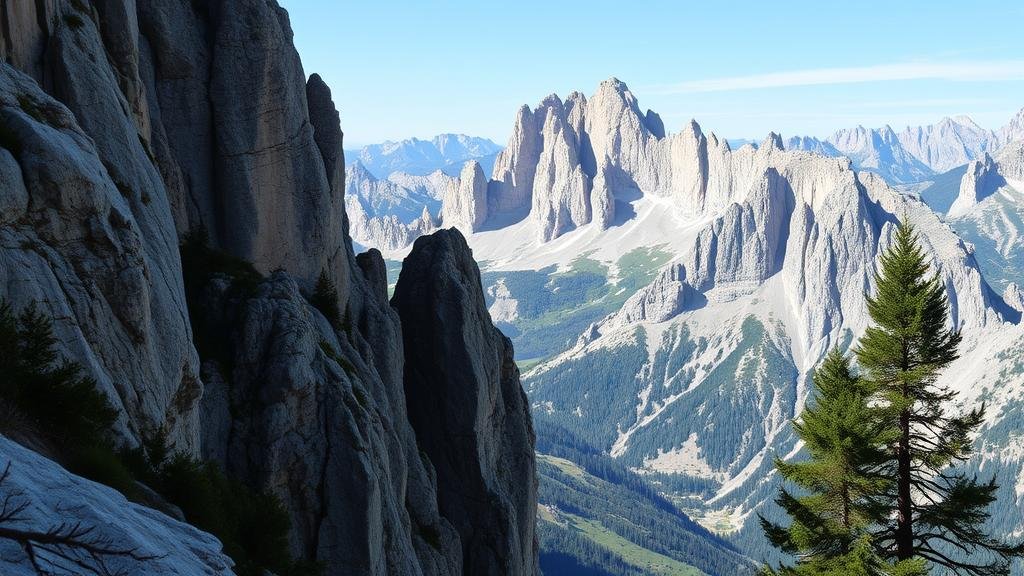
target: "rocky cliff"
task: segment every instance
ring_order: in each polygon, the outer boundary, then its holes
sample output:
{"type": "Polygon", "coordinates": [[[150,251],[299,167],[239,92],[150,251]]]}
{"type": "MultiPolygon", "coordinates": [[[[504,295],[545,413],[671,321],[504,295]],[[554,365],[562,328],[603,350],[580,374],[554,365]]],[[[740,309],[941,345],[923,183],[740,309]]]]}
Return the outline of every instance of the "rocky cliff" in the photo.
{"type": "MultiPolygon", "coordinates": [[[[287,13],[272,0],[212,1],[57,0],[4,4],[0,17],[2,63],[0,67],[0,294],[18,308],[36,300],[53,319],[62,354],[81,363],[118,408],[117,439],[130,446],[157,432],[166,433],[174,448],[215,461],[233,477],[280,497],[291,523],[290,546],[296,557],[323,561],[326,574],[535,574],[533,436],[508,343],[494,329],[484,309],[450,321],[483,337],[468,343],[453,332],[438,332],[435,343],[452,351],[444,372],[429,377],[453,414],[463,411],[492,426],[460,430],[475,437],[433,452],[427,442],[454,431],[411,410],[404,334],[430,331],[416,315],[398,314],[388,301],[385,265],[378,253],[355,256],[346,228],[342,139],[338,113],[326,85],[315,75],[307,80],[295,51],[287,13]],[[452,461],[481,461],[478,478],[453,475],[452,461]],[[485,492],[504,496],[492,507],[458,500],[485,492]],[[203,246],[182,260],[178,241],[186,235],[203,246]],[[492,412],[480,413],[482,397],[489,400],[492,412]]],[[[447,257],[463,263],[435,279],[451,290],[480,290],[464,244],[448,240],[432,253],[409,259],[411,270],[447,257]]],[[[441,293],[433,313],[454,314],[441,293]]]]}
{"type": "Polygon", "coordinates": [[[440,513],[451,521],[462,539],[463,568],[467,574],[494,575],[536,573],[533,519],[537,505],[534,440],[527,399],[519,383],[519,375],[510,340],[490,324],[479,272],[468,246],[459,231],[451,228],[417,240],[404,266],[392,301],[402,321],[406,357],[405,384],[410,419],[420,446],[436,468],[440,513]]]}
{"type": "Polygon", "coordinates": [[[464,165],[458,179],[451,182],[445,192],[442,203],[441,218],[442,224],[448,226],[457,226],[469,233],[479,230],[487,218],[487,180],[480,165],[475,161],[469,161],[464,165]]]}

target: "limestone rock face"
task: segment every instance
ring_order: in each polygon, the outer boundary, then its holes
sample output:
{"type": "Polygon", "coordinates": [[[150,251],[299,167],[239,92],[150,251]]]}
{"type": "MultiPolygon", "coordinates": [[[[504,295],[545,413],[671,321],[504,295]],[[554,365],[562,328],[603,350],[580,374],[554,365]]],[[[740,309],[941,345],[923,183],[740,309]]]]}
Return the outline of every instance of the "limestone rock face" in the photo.
{"type": "Polygon", "coordinates": [[[536,514],[537,488],[533,455],[534,437],[527,400],[520,385],[511,342],[490,323],[477,268],[466,242],[457,230],[444,230],[418,239],[403,266],[392,303],[401,318],[406,356],[405,385],[410,419],[421,447],[434,465],[437,474],[439,510],[462,537],[463,573],[476,575],[531,574],[537,573],[537,551],[533,518],[536,514]]]}
{"type": "Polygon", "coordinates": [[[1002,296],[1007,305],[1018,311],[1024,312],[1024,293],[1016,283],[1010,283],[1004,291],[1002,296]]]}
{"type": "Polygon", "coordinates": [[[590,177],[584,173],[577,136],[570,123],[566,108],[557,97],[550,97],[542,105],[546,112],[542,130],[544,145],[536,167],[533,186],[531,216],[538,223],[541,240],[547,241],[591,220],[590,190],[591,184],[590,177]]]}
{"type": "MultiPolygon", "coordinates": [[[[693,288],[686,283],[686,269],[681,265],[676,264],[664,269],[649,286],[630,297],[615,317],[616,324],[627,324],[641,322],[658,323],[674,317],[683,311],[688,302],[687,297],[693,294],[693,288]]],[[[598,335],[596,326],[592,326],[583,336],[583,342],[590,342],[598,335]]]]}
{"type": "Polygon", "coordinates": [[[544,121],[543,117],[538,120],[536,114],[526,105],[518,110],[509,144],[497,155],[488,194],[489,208],[490,214],[507,213],[525,209],[531,205],[534,178],[536,171],[536,165],[543,146],[539,123],[544,121]]]}
{"type": "Polygon", "coordinates": [[[0,11],[0,24],[5,36],[5,41],[0,43],[0,60],[8,63],[18,69],[38,78],[42,77],[44,65],[44,56],[50,32],[59,25],[59,0],[45,0],[41,2],[17,2],[5,3],[0,11]]]}
{"type": "Polygon", "coordinates": [[[994,158],[998,166],[999,173],[1004,179],[1014,181],[1019,183],[1024,181],[1024,140],[1018,140],[1000,149],[994,158]]]}
{"type": "Polygon", "coordinates": [[[361,255],[355,273],[357,281],[349,312],[350,332],[335,331],[321,314],[307,303],[294,280],[280,272],[263,281],[248,297],[239,298],[226,281],[214,281],[209,288],[201,310],[229,340],[227,362],[206,361],[203,372],[209,391],[203,402],[205,457],[224,463],[229,473],[280,495],[293,522],[292,547],[296,555],[323,560],[332,569],[361,574],[460,574],[458,535],[437,513],[435,480],[429,462],[419,457],[413,432],[407,421],[401,369],[403,354],[397,315],[387,306],[384,264],[378,253],[361,255]],[[437,535],[436,547],[423,540],[425,534],[437,535]]]}
{"type": "Polygon", "coordinates": [[[63,354],[80,362],[121,411],[117,433],[131,443],[142,433],[164,428],[178,446],[195,448],[198,439],[193,408],[202,391],[183,292],[176,239],[164,188],[141,148],[124,115],[111,117],[103,132],[90,138],[70,110],[40,90],[34,80],[0,63],[0,127],[5,135],[0,150],[0,193],[4,208],[0,234],[4,239],[0,253],[0,294],[17,309],[37,301],[55,321],[54,329],[63,354]],[[113,154],[122,155],[120,172],[109,168],[113,154]],[[110,144],[110,151],[99,147],[102,141],[110,144]]]}
{"type": "MultiPolygon", "coordinates": [[[[221,543],[213,536],[152,509],[129,501],[116,490],[71,474],[52,461],[0,435],[0,471],[8,470],[1,489],[12,506],[28,504],[15,528],[44,533],[68,519],[68,511],[73,509],[75,518],[92,531],[86,538],[125,550],[134,550],[139,558],[105,556],[102,561],[109,572],[100,573],[149,574],[159,576],[195,574],[229,576],[234,574],[232,561],[222,551],[221,543]]],[[[11,540],[0,539],[0,573],[15,576],[32,576],[36,574],[23,548],[11,540]]],[[[57,559],[55,567],[47,565],[45,560],[40,562],[46,568],[54,569],[54,573],[81,573],[81,568],[57,559]]],[[[100,569],[100,565],[84,554],[78,558],[88,566],[100,569]]]]}
{"type": "Polygon", "coordinates": [[[994,158],[986,153],[982,160],[970,162],[962,179],[959,193],[948,211],[948,217],[955,218],[965,216],[982,201],[996,193],[999,189],[1010,184],[1019,188],[1024,181],[1024,141],[1018,141],[1003,147],[994,158]]]}
{"type": "Polygon", "coordinates": [[[306,96],[310,119],[314,129],[314,138],[321,156],[331,189],[337,196],[345,192],[345,162],[343,144],[343,134],[340,127],[340,115],[333,101],[330,89],[318,74],[313,73],[308,79],[306,85],[306,96]]]}
{"type": "Polygon", "coordinates": [[[475,161],[469,161],[464,166],[458,179],[450,184],[442,202],[441,215],[442,225],[459,227],[469,233],[479,230],[487,219],[488,211],[488,183],[479,163],[475,161]]]}
{"type": "Polygon", "coordinates": [[[209,95],[214,112],[215,184],[220,192],[220,216],[226,224],[216,234],[225,250],[251,262],[263,273],[282,267],[309,283],[324,270],[332,271],[340,265],[342,238],[342,203],[328,194],[329,182],[313,136],[306,100],[306,79],[291,39],[292,35],[286,12],[274,4],[259,0],[221,3],[213,38],[209,95]]]}
{"type": "MultiPolygon", "coordinates": [[[[327,574],[450,575],[485,573],[471,567],[498,566],[515,575],[537,573],[533,529],[536,502],[532,429],[509,346],[478,308],[460,325],[466,334],[479,333],[472,356],[459,359],[479,385],[470,396],[451,395],[450,409],[473,413],[492,400],[478,436],[437,455],[445,470],[418,446],[450,431],[408,413],[403,325],[387,299],[387,266],[376,250],[357,256],[346,230],[344,156],[338,110],[320,77],[304,77],[286,13],[274,0],[151,0],[0,2],[0,29],[17,31],[0,45],[0,293],[17,308],[36,300],[52,318],[62,354],[82,364],[120,411],[114,435],[129,445],[157,430],[167,432],[175,448],[217,462],[233,477],[279,496],[291,520],[290,548],[298,558],[323,561],[327,574]],[[186,303],[179,239],[186,231],[206,230],[212,249],[253,264],[260,278],[234,279],[224,271],[206,278],[186,303]],[[474,486],[504,496],[497,505],[458,501],[463,486],[451,478],[452,461],[484,462],[474,486]],[[337,316],[329,319],[307,299],[322,271],[337,290],[337,316]]],[[[148,535],[182,545],[151,573],[224,573],[230,568],[208,537],[162,518],[138,528],[143,513],[106,495],[81,507],[82,518],[111,513],[148,535]]],[[[487,216],[487,182],[476,164],[459,181],[463,205],[456,211],[477,227],[487,216]]],[[[404,227],[405,242],[436,227],[431,211],[417,203],[404,227]]],[[[43,486],[86,490],[51,467],[39,466],[43,486]]],[[[440,179],[424,176],[414,187],[440,207],[440,179]]],[[[351,229],[375,218],[356,194],[351,229]]],[[[435,344],[453,349],[466,345],[460,334],[441,332],[435,344]]],[[[447,373],[436,385],[457,389],[467,382],[447,373]]],[[[449,280],[479,291],[479,277],[457,276],[449,280]]]]}
{"type": "Polygon", "coordinates": [[[1001,186],[1005,184],[1005,180],[999,175],[997,167],[991,156],[985,154],[983,159],[970,162],[961,181],[960,191],[947,213],[949,217],[955,217],[963,215],[989,195],[1001,186]]]}
{"type": "Polygon", "coordinates": [[[699,235],[687,266],[691,285],[699,291],[707,291],[719,282],[759,284],[781,269],[788,233],[790,216],[794,208],[794,198],[788,182],[774,169],[769,169],[742,204],[733,204],[699,235]]]}
{"type": "Polygon", "coordinates": [[[1024,109],[1021,109],[1007,124],[999,130],[998,134],[1000,145],[1006,145],[1015,142],[1024,140],[1024,109]]]}

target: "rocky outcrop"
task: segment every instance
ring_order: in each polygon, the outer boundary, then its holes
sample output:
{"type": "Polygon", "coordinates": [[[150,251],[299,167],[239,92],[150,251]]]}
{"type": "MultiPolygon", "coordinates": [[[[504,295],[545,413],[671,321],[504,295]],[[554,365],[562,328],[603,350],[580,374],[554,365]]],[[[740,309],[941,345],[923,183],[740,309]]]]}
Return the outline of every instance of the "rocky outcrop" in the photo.
{"type": "Polygon", "coordinates": [[[1013,142],[1024,141],[1024,108],[1022,108],[1007,124],[1000,129],[998,133],[999,143],[1004,146],[1013,142]]]}
{"type": "MultiPolygon", "coordinates": [[[[70,474],[56,463],[0,435],[0,493],[4,494],[5,513],[23,505],[18,521],[5,521],[4,528],[44,534],[72,518],[87,532],[78,538],[80,542],[131,554],[91,554],[86,550],[67,547],[61,549],[66,559],[51,553],[52,548],[39,541],[33,551],[45,573],[64,574],[92,573],[101,574],[149,574],[159,576],[190,574],[229,576],[234,574],[232,561],[222,552],[220,543],[214,537],[147,507],[131,502],[115,490],[70,474]]],[[[0,538],[0,570],[3,574],[32,576],[44,572],[32,569],[26,550],[14,540],[7,536],[0,538]]]]}
{"type": "Polygon", "coordinates": [[[983,159],[971,162],[961,180],[959,193],[946,214],[951,218],[958,218],[968,215],[976,206],[1008,184],[1020,188],[1024,181],[1024,141],[1018,141],[1003,147],[995,157],[985,154],[983,159]]]}
{"type": "Polygon", "coordinates": [[[745,283],[755,287],[780,270],[789,236],[788,231],[795,200],[789,183],[773,168],[767,170],[742,204],[732,204],[709,226],[698,235],[687,265],[689,283],[702,293],[721,283],[745,283]]]}
{"type": "Polygon", "coordinates": [[[1005,180],[999,175],[997,167],[991,156],[985,153],[983,159],[970,162],[962,179],[959,193],[946,214],[950,217],[956,217],[964,215],[985,198],[993,193],[1001,186],[1005,185],[1005,180]]]}
{"type": "Polygon", "coordinates": [[[417,240],[403,267],[392,302],[401,319],[406,356],[405,385],[410,418],[421,448],[433,464],[437,473],[439,510],[461,535],[464,573],[477,575],[530,574],[537,573],[537,551],[534,528],[537,501],[533,433],[527,400],[520,385],[511,342],[490,324],[477,266],[464,239],[457,230],[444,230],[417,240]]]}
{"type": "Polygon", "coordinates": [[[223,279],[212,282],[198,312],[213,321],[216,330],[228,343],[227,357],[203,364],[208,393],[203,399],[204,456],[224,463],[230,474],[282,496],[293,523],[292,548],[298,556],[323,560],[332,573],[377,574],[459,574],[459,538],[437,512],[436,483],[430,461],[420,457],[415,436],[407,418],[402,378],[403,348],[397,315],[387,306],[385,265],[377,252],[360,256],[346,330],[338,332],[305,300],[293,278],[277,272],[243,297],[223,279]]]}
{"type": "MultiPolygon", "coordinates": [[[[4,206],[0,236],[0,292],[16,309],[37,301],[55,321],[54,329],[63,354],[80,362],[119,409],[118,435],[132,443],[143,433],[164,428],[180,447],[196,448],[198,436],[193,408],[201,392],[197,359],[185,307],[176,237],[164,188],[152,167],[141,169],[147,161],[141,147],[109,152],[98,144],[118,129],[126,139],[131,128],[123,114],[114,118],[101,135],[90,136],[69,109],[42,91],[32,79],[0,63],[0,194],[4,206]],[[108,168],[119,153],[127,155],[119,172],[108,168]]],[[[140,146],[133,132],[130,142],[140,146]]]]}
{"type": "Polygon", "coordinates": [[[1009,283],[1005,289],[1002,296],[1007,305],[1018,311],[1024,312],[1024,293],[1016,283],[1009,283]]]}
{"type": "Polygon", "coordinates": [[[524,105],[518,111],[508,144],[497,156],[488,192],[489,210],[490,214],[509,213],[526,209],[531,205],[533,186],[536,167],[543,145],[539,123],[544,121],[543,117],[538,120],[537,115],[529,107],[524,105]]]}
{"type": "Polygon", "coordinates": [[[479,164],[475,161],[469,161],[464,166],[458,179],[450,184],[442,202],[440,222],[446,226],[455,226],[470,233],[480,230],[487,218],[488,202],[487,198],[488,188],[487,180],[479,164]]]}
{"type": "Polygon", "coordinates": [[[536,166],[533,184],[531,217],[538,225],[541,241],[547,241],[579,226],[590,222],[592,215],[590,198],[591,180],[584,172],[577,133],[570,124],[569,114],[586,104],[581,97],[564,105],[557,97],[549,97],[541,105],[545,115],[541,131],[544,145],[536,166]]]}
{"type": "MultiPolygon", "coordinates": [[[[487,453],[479,485],[507,497],[500,506],[461,502],[449,468],[464,447],[469,462],[494,445],[494,430],[482,429],[472,446],[450,445],[441,468],[419,447],[443,427],[409,415],[401,319],[388,302],[386,265],[378,252],[356,255],[345,231],[342,134],[330,92],[317,76],[306,79],[293,45],[287,14],[272,0],[193,2],[184,0],[2,3],[0,28],[22,27],[4,40],[0,89],[0,294],[18,308],[37,300],[54,319],[61,354],[80,363],[118,408],[117,439],[133,446],[142,436],[164,430],[177,449],[215,461],[232,477],[279,497],[291,521],[290,546],[297,558],[323,561],[326,574],[453,575],[475,573],[469,566],[507,566],[512,573],[535,574],[532,431],[507,342],[493,329],[485,310],[460,324],[465,332],[486,334],[472,350],[483,366],[499,366],[500,379],[484,380],[467,400],[489,395],[494,413],[511,415],[499,423],[501,450],[487,453]],[[213,255],[184,278],[178,238],[204,229],[213,255]],[[310,293],[322,272],[335,289],[310,293]],[[481,535],[490,547],[481,550],[473,534],[481,535]]],[[[207,537],[152,521],[184,547],[168,557],[167,573],[214,573],[224,567],[212,549],[207,570],[185,556],[207,552],[207,537]]],[[[485,179],[478,165],[465,180],[475,207],[487,206],[485,179]]],[[[413,213],[424,233],[435,223],[419,203],[413,213]]],[[[479,277],[449,278],[479,291],[479,277]]],[[[438,386],[467,384],[448,373],[438,386]]],[[[457,339],[435,344],[457,348],[466,342],[457,339]]],[[[104,505],[125,507],[110,497],[104,505]]],[[[481,213],[467,210],[477,224],[481,213]]]]}
{"type": "MultiPolygon", "coordinates": [[[[652,283],[629,298],[615,316],[615,322],[609,327],[640,322],[659,323],[674,317],[683,311],[694,293],[693,287],[686,283],[686,268],[677,264],[666,267],[652,283]]],[[[596,326],[592,326],[583,334],[581,342],[588,343],[598,335],[596,326]]]]}
{"type": "Polygon", "coordinates": [[[1006,180],[1017,183],[1016,187],[1021,189],[1020,183],[1024,183],[1024,140],[1018,140],[1004,147],[996,154],[994,159],[998,165],[999,174],[1006,180]]]}

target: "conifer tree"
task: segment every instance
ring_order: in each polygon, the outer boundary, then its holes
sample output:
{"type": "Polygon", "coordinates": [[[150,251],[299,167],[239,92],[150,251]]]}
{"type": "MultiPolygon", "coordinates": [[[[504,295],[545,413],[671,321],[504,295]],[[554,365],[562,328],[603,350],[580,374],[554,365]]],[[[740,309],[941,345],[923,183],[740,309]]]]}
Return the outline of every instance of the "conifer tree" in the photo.
{"type": "Polygon", "coordinates": [[[872,322],[856,349],[857,361],[874,388],[880,416],[896,436],[890,444],[890,514],[874,535],[875,543],[891,560],[902,561],[920,558],[958,574],[981,575],[1006,574],[1010,558],[1023,554],[1022,544],[1010,545],[989,537],[983,530],[988,505],[994,501],[997,487],[994,481],[982,482],[951,469],[972,455],[972,436],[984,419],[984,406],[961,415],[952,414],[948,407],[957,394],[936,384],[937,375],[958,357],[959,331],[948,327],[949,307],[944,286],[935,274],[929,275],[926,259],[912,226],[904,221],[897,227],[891,247],[882,255],[874,295],[867,298],[867,306],[872,322]]]}
{"type": "Polygon", "coordinates": [[[798,556],[795,565],[766,570],[767,574],[806,575],[909,575],[925,573],[923,563],[915,560],[894,563],[881,557],[876,551],[869,530],[883,521],[887,508],[883,499],[892,481],[885,475],[888,456],[884,447],[894,439],[869,402],[872,392],[866,383],[851,373],[849,361],[838,349],[833,349],[815,372],[813,379],[816,393],[793,427],[809,456],[808,460],[790,463],[777,459],[775,465],[784,479],[798,487],[802,494],[798,496],[783,487],[776,501],[793,520],[787,528],[761,518],[762,525],[771,543],[785,552],[798,556]]]}

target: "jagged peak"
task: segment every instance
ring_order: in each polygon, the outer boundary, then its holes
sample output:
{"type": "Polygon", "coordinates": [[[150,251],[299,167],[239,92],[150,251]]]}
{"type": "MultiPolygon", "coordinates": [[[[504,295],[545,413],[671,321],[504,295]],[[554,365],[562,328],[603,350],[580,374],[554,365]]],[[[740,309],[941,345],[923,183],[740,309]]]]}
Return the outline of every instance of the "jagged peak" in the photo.
{"type": "Polygon", "coordinates": [[[781,135],[775,132],[770,132],[762,143],[759,149],[775,149],[780,151],[784,150],[783,142],[781,135]]]}
{"type": "Polygon", "coordinates": [[[965,114],[961,114],[953,116],[950,120],[955,123],[959,125],[975,129],[981,130],[981,127],[969,116],[965,114]]]}
{"type": "Polygon", "coordinates": [[[474,159],[470,159],[465,162],[460,172],[460,179],[470,177],[476,178],[478,175],[482,177],[483,173],[482,167],[478,161],[474,159]]]}
{"type": "Polygon", "coordinates": [[[571,102],[580,102],[584,104],[587,102],[587,97],[581,92],[576,90],[572,90],[567,96],[565,100],[566,103],[571,102]]]}
{"type": "Polygon", "coordinates": [[[560,97],[556,93],[551,93],[542,100],[534,113],[547,109],[555,109],[560,110],[564,108],[564,104],[560,97]]]}
{"type": "Polygon", "coordinates": [[[691,118],[684,126],[681,132],[689,135],[698,140],[704,136],[702,129],[698,122],[695,119],[691,118]]]}
{"type": "Polygon", "coordinates": [[[599,90],[605,89],[613,91],[624,95],[629,92],[628,86],[622,81],[616,77],[613,76],[601,82],[599,86],[599,90]]]}
{"type": "Polygon", "coordinates": [[[365,166],[361,161],[357,159],[350,164],[346,169],[346,178],[350,178],[372,182],[376,182],[378,180],[365,166]]]}

